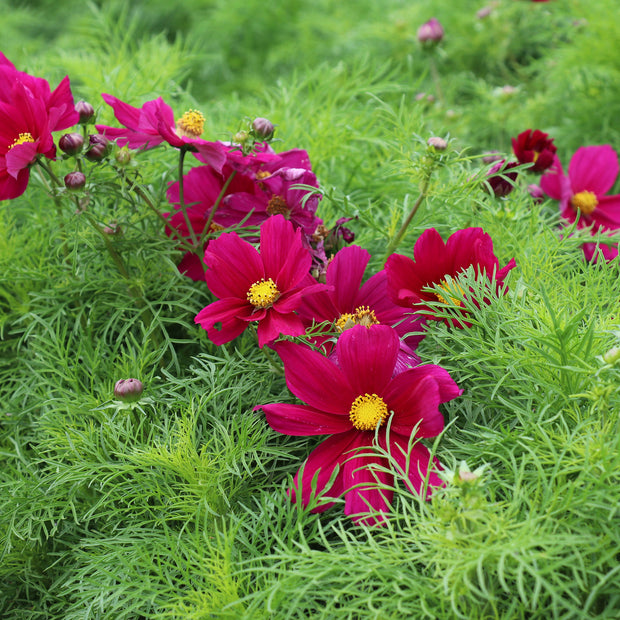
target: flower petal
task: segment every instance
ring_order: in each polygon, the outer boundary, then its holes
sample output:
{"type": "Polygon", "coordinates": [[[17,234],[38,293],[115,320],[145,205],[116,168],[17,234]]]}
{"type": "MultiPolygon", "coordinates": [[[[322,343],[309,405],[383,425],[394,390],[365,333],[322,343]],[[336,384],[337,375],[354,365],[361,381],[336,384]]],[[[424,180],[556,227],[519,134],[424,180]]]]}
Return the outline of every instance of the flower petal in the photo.
{"type": "Polygon", "coordinates": [[[251,319],[251,307],[248,303],[236,298],[227,298],[213,302],[201,310],[195,317],[195,322],[207,330],[209,337],[214,344],[219,345],[229,342],[243,332],[251,319]],[[221,327],[215,327],[221,322],[221,327]]]}
{"type": "Polygon", "coordinates": [[[345,247],[338,251],[327,267],[326,278],[326,283],[335,288],[330,294],[332,301],[340,314],[355,311],[355,303],[365,270],[370,258],[370,253],[361,247],[353,245],[345,247]]]}
{"type": "Polygon", "coordinates": [[[326,357],[304,345],[284,341],[276,343],[273,347],[282,359],[284,366],[287,385],[293,394],[306,403],[317,409],[325,412],[348,416],[351,404],[358,395],[352,388],[341,369],[326,357]]]}
{"type": "Polygon", "coordinates": [[[286,435],[299,436],[305,436],[342,433],[352,430],[352,425],[348,418],[344,416],[329,414],[307,405],[278,403],[274,404],[268,404],[257,407],[265,412],[267,423],[275,430],[286,435]]]}
{"type": "Polygon", "coordinates": [[[584,191],[594,192],[597,196],[601,196],[611,189],[618,175],[619,168],[618,157],[614,149],[609,145],[579,147],[569,163],[568,172],[572,189],[574,194],[584,191]]]}
{"type": "Polygon", "coordinates": [[[280,335],[299,336],[305,334],[305,329],[300,318],[295,313],[280,313],[273,307],[266,310],[265,317],[259,321],[257,331],[259,348],[277,339],[280,335]]]}
{"type": "Polygon", "coordinates": [[[399,349],[399,339],[397,334],[391,327],[383,325],[374,325],[370,327],[357,325],[341,333],[336,346],[336,352],[339,364],[357,396],[364,393],[381,395],[392,377],[399,349]]]}

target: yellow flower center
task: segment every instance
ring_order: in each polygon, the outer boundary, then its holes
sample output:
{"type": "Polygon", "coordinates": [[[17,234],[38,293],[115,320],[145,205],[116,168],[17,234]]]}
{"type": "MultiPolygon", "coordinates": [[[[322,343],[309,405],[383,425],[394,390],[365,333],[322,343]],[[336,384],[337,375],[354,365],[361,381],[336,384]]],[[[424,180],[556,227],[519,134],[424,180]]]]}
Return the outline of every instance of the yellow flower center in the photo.
{"type": "Polygon", "coordinates": [[[388,411],[387,406],[381,397],[375,394],[370,394],[366,393],[357,397],[352,403],[349,414],[349,418],[355,428],[359,430],[374,430],[378,424],[382,425],[388,416],[388,411]]]}
{"type": "Polygon", "coordinates": [[[182,115],[182,117],[176,122],[176,133],[181,137],[186,137],[192,139],[198,138],[203,134],[205,118],[202,113],[194,109],[190,109],[182,115]]]}
{"type": "Polygon", "coordinates": [[[251,285],[251,286],[247,293],[247,300],[254,306],[258,308],[265,308],[269,307],[279,298],[280,294],[274,281],[270,278],[266,280],[264,278],[251,285]]]}
{"type": "Polygon", "coordinates": [[[336,320],[335,325],[336,329],[341,332],[354,326],[355,325],[362,325],[368,327],[380,323],[376,316],[374,311],[367,306],[361,306],[356,308],[354,313],[344,313],[336,320]]]}
{"type": "Polygon", "coordinates": [[[19,135],[9,147],[9,150],[18,145],[26,143],[32,143],[35,141],[31,133],[25,132],[27,133],[20,133],[19,135]]]}
{"type": "Polygon", "coordinates": [[[286,202],[283,197],[276,195],[269,200],[266,210],[269,215],[274,215],[281,214],[286,217],[290,214],[290,210],[288,207],[286,202]]]}
{"type": "MultiPolygon", "coordinates": [[[[464,304],[458,299],[449,295],[450,291],[447,282],[444,278],[438,285],[441,289],[445,290],[449,298],[454,305],[461,306],[464,304]]],[[[448,300],[440,294],[436,293],[435,294],[438,300],[439,301],[449,306],[448,300]]],[[[453,281],[452,282],[458,289],[463,295],[464,293],[463,288],[453,281]]]]}
{"type": "Polygon", "coordinates": [[[597,195],[592,192],[588,191],[583,191],[574,195],[571,199],[571,206],[576,210],[581,211],[584,215],[588,215],[592,213],[598,205],[597,195]]]}
{"type": "Polygon", "coordinates": [[[270,176],[273,174],[265,170],[259,170],[256,174],[256,178],[259,180],[261,180],[270,176]]]}

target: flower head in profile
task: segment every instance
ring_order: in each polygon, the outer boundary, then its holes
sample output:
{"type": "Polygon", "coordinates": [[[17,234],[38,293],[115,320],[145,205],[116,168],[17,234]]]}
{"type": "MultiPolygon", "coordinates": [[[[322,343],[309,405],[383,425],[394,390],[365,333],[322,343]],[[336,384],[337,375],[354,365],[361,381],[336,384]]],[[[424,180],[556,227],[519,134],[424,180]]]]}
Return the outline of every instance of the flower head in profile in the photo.
{"type": "MultiPolygon", "coordinates": [[[[375,438],[380,448],[388,452],[407,477],[407,486],[420,494],[427,479],[430,487],[444,485],[437,472],[440,467],[437,459],[431,460],[428,449],[417,440],[437,436],[443,429],[444,421],[438,405],[458,397],[461,392],[446,370],[435,365],[419,366],[394,375],[394,370],[399,350],[399,337],[393,329],[382,324],[368,328],[358,325],[343,333],[336,344],[338,363],[305,346],[289,342],[278,342],[273,346],[283,361],[287,386],[304,404],[279,403],[262,405],[268,423],[278,432],[294,436],[329,435],[310,455],[296,475],[291,495],[294,501],[299,494],[304,507],[311,502],[314,484],[316,493],[334,499],[344,494],[345,512],[359,522],[378,524],[384,520],[391,501],[394,479],[385,456],[371,454],[375,438]]],[[[327,502],[314,508],[315,513],[326,510],[333,503],[327,502]]]]}
{"type": "Polygon", "coordinates": [[[127,146],[132,149],[151,149],[165,142],[176,148],[199,152],[205,162],[212,165],[219,173],[225,161],[225,147],[220,143],[209,142],[200,138],[204,127],[204,116],[198,110],[188,110],[176,121],[172,108],[165,103],[161,97],[147,102],[140,108],[132,106],[108,94],[102,94],[103,100],[112,107],[116,118],[123,128],[116,128],[103,125],[96,125],[97,130],[111,140],[116,140],[119,147],[127,146]]]}
{"type": "MultiPolygon", "coordinates": [[[[456,319],[437,317],[433,308],[428,302],[440,302],[449,305],[448,298],[457,306],[463,306],[462,302],[451,295],[449,282],[454,281],[458,284],[458,277],[470,268],[474,268],[477,278],[484,278],[499,291],[505,291],[504,279],[510,270],[516,266],[513,258],[500,270],[498,258],[494,254],[491,237],[480,228],[468,228],[456,231],[445,243],[435,228],[429,228],[421,235],[415,244],[413,251],[414,259],[394,253],[388,259],[385,266],[387,276],[389,293],[395,303],[419,311],[428,319],[442,320],[449,325],[463,327],[465,322],[456,319]],[[445,296],[428,289],[432,287],[438,287],[446,291],[445,296]]],[[[463,315],[466,316],[467,310],[463,308],[463,315]]],[[[474,303],[485,301],[475,299],[474,303]]]]}
{"type": "Polygon", "coordinates": [[[520,164],[533,163],[534,165],[527,171],[535,173],[541,173],[548,169],[553,163],[557,148],[553,143],[553,138],[549,138],[548,134],[537,129],[535,130],[529,129],[517,135],[517,138],[512,138],[512,143],[513,151],[520,164]]]}
{"type": "Polygon", "coordinates": [[[515,162],[510,162],[502,159],[491,167],[487,174],[484,187],[486,191],[489,191],[494,195],[499,198],[506,196],[511,193],[514,188],[514,183],[518,175],[517,171],[509,172],[510,169],[519,165],[515,162]]]}
{"type": "Polygon", "coordinates": [[[562,217],[572,224],[578,219],[578,228],[592,227],[593,232],[614,231],[620,229],[620,195],[606,195],[613,186],[619,171],[618,156],[615,150],[609,145],[580,147],[572,157],[568,167],[568,174],[564,173],[561,163],[557,157],[549,171],[542,177],[540,185],[544,193],[553,199],[558,200],[562,217]]]}
{"type": "Polygon", "coordinates": [[[208,267],[205,278],[211,291],[218,299],[199,312],[195,319],[208,333],[210,339],[218,345],[228,342],[238,336],[253,322],[257,323],[258,342],[260,347],[275,340],[280,334],[293,336],[302,335],[305,330],[301,320],[296,311],[304,296],[324,289],[326,285],[318,284],[309,274],[312,259],[309,250],[302,244],[301,233],[280,215],[267,220],[260,228],[260,252],[250,243],[242,239],[234,232],[221,234],[218,238],[210,242],[205,253],[205,262],[208,267]]]}
{"type": "Polygon", "coordinates": [[[40,155],[53,160],[57,154],[52,135],[53,131],[64,129],[76,123],[79,117],[75,109],[68,78],[64,78],[56,89],[51,91],[48,81],[17,70],[0,52],[0,199],[12,199],[22,195],[28,184],[31,165],[40,155]]]}
{"type": "MultiPolygon", "coordinates": [[[[299,314],[307,327],[314,323],[330,322],[336,332],[343,332],[358,324],[368,327],[375,325],[385,325],[392,326],[401,339],[399,354],[396,367],[399,372],[420,362],[414,351],[424,336],[420,333],[424,322],[421,318],[412,314],[410,310],[394,303],[388,295],[386,270],[379,271],[362,284],[365,269],[370,259],[369,251],[354,245],[340,249],[328,264],[326,272],[326,282],[330,289],[305,298],[299,310],[299,314]]],[[[316,336],[314,342],[323,346],[329,354],[333,347],[326,337],[316,336]]]]}

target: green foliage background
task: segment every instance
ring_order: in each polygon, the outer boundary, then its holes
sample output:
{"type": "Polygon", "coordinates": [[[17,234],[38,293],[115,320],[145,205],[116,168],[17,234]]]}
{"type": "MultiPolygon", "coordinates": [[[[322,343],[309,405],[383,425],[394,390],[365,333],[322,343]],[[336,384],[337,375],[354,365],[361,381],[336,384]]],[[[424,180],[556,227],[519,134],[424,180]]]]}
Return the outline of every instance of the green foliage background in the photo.
{"type": "MultiPolygon", "coordinates": [[[[419,193],[429,135],[449,137],[450,147],[400,251],[409,255],[415,239],[429,225],[447,235],[465,226],[482,226],[492,237],[501,265],[515,257],[509,294],[476,311],[471,329],[451,331],[435,325],[419,349],[425,360],[447,367],[465,394],[444,407],[447,429],[433,448],[448,468],[486,466],[476,485],[452,485],[427,504],[397,485],[393,519],[381,530],[354,526],[337,507],[320,516],[289,503],[286,493],[290,478],[319,438],[286,438],[272,431],[254,405],[291,399],[283,380],[247,334],[220,349],[211,344],[192,319],[211,299],[207,288],[177,275],[178,249],[164,236],[160,221],[138,201],[113,192],[108,171],[95,169],[91,181],[97,186],[88,209],[103,222],[117,222],[125,232],[111,241],[128,264],[130,279],[120,277],[101,240],[79,214],[68,211],[59,219],[44,188],[33,178],[25,196],[0,206],[0,614],[9,619],[260,618],[618,618],[620,606],[619,366],[601,358],[611,347],[620,346],[618,262],[592,265],[583,260],[580,235],[559,237],[556,204],[534,205],[522,183],[506,200],[494,200],[479,189],[484,170],[478,156],[489,149],[510,152],[510,137],[531,126],[551,133],[565,164],[578,146],[604,143],[620,149],[620,63],[615,0],[498,1],[487,19],[476,18],[481,2],[369,0],[146,2],[0,1],[3,52],[20,68],[55,83],[68,73],[76,98],[93,102],[103,123],[114,123],[99,94],[106,91],[136,106],[160,95],[178,111],[197,106],[207,115],[206,137],[227,140],[247,117],[266,116],[278,125],[276,149],[307,148],[324,193],[319,213],[330,226],[339,216],[354,216],[355,241],[374,253],[368,274],[381,268],[385,246],[419,193]],[[414,36],[419,25],[435,15],[447,32],[436,58],[440,92],[414,36]],[[133,375],[146,383],[145,396],[136,408],[122,409],[111,399],[114,381],[133,375]]],[[[165,188],[176,172],[172,149],[139,157],[138,169],[158,210],[166,211],[165,188]]]]}

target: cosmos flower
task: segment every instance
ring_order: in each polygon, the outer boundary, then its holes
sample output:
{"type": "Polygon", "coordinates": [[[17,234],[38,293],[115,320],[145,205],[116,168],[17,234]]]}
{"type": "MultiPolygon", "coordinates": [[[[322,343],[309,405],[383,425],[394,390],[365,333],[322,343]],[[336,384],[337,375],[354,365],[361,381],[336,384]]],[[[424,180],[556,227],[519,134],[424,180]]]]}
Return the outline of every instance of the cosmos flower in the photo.
{"type": "Polygon", "coordinates": [[[551,198],[559,201],[561,215],[572,225],[579,215],[578,228],[592,226],[593,232],[619,230],[620,226],[620,195],[606,195],[613,186],[619,172],[618,155],[610,145],[579,147],[569,162],[568,174],[564,174],[562,166],[557,156],[549,171],[542,176],[540,185],[544,193],[551,198]]]}
{"type": "Polygon", "coordinates": [[[309,250],[303,245],[300,230],[294,230],[293,225],[278,214],[263,223],[260,230],[260,252],[250,243],[242,239],[234,232],[224,233],[209,243],[205,255],[205,262],[208,267],[205,278],[211,291],[218,299],[199,312],[195,319],[208,333],[210,339],[218,345],[228,342],[242,333],[251,322],[256,322],[259,347],[271,342],[281,334],[295,336],[304,334],[305,329],[296,311],[304,296],[324,289],[325,285],[317,283],[309,274],[312,259],[309,250]]]}
{"type": "Polygon", "coordinates": [[[51,91],[48,81],[17,70],[0,52],[0,199],[13,199],[23,194],[28,184],[31,166],[40,155],[53,160],[57,154],[52,135],[53,131],[64,129],[76,123],[79,117],[75,109],[68,78],[64,78],[56,89],[51,91]]]}
{"type": "MultiPolygon", "coordinates": [[[[441,468],[436,458],[432,461],[428,450],[418,439],[435,437],[443,430],[444,421],[438,406],[458,396],[461,392],[446,370],[435,365],[419,366],[393,376],[399,349],[398,333],[386,325],[364,326],[356,325],[342,334],[337,343],[337,363],[304,345],[283,341],[273,345],[284,364],[286,382],[291,392],[305,404],[274,403],[260,406],[272,428],[283,434],[301,436],[331,434],[310,455],[295,476],[291,497],[294,502],[299,494],[304,507],[311,502],[314,484],[316,493],[333,499],[344,494],[344,513],[365,524],[378,524],[385,520],[392,497],[393,476],[385,457],[371,454],[375,435],[379,446],[388,452],[407,476],[407,484],[412,491],[421,494],[426,478],[430,488],[444,485],[436,470],[441,468]],[[327,486],[333,476],[333,485],[327,486]]],[[[331,506],[333,502],[325,502],[312,509],[319,513],[331,506]]]]}
{"type": "MultiPolygon", "coordinates": [[[[428,289],[432,287],[442,288],[455,305],[462,306],[462,302],[451,297],[447,280],[458,280],[458,276],[473,266],[478,277],[487,279],[498,291],[505,291],[504,279],[510,270],[515,267],[514,258],[500,270],[498,260],[494,253],[491,237],[480,228],[468,228],[457,231],[445,242],[433,227],[425,231],[416,242],[413,250],[414,258],[392,253],[386,262],[385,268],[387,275],[389,293],[395,303],[421,312],[428,319],[442,320],[449,325],[464,327],[468,323],[455,319],[435,316],[433,308],[427,302],[438,302],[449,304],[445,297],[428,289]]],[[[463,308],[464,317],[468,312],[463,308]]],[[[483,300],[472,300],[478,303],[483,300]]]]}
{"type": "Polygon", "coordinates": [[[115,140],[119,146],[145,150],[153,148],[164,142],[176,148],[183,148],[200,153],[204,161],[220,172],[225,162],[225,147],[220,143],[207,141],[200,138],[204,128],[204,117],[198,110],[188,110],[175,122],[173,110],[160,98],[145,102],[141,108],[134,107],[108,94],[102,94],[102,98],[113,108],[115,117],[124,128],[116,128],[103,125],[96,125],[97,130],[111,140],[115,140]]]}
{"type": "Polygon", "coordinates": [[[490,192],[499,198],[503,197],[511,193],[514,188],[514,184],[519,172],[509,172],[510,169],[519,165],[515,162],[509,162],[502,159],[494,164],[488,172],[485,180],[486,182],[484,186],[485,190],[488,191],[487,183],[490,188],[490,192]]]}
{"type": "Polygon", "coordinates": [[[517,135],[517,138],[512,138],[512,143],[513,151],[520,164],[533,163],[534,165],[527,171],[535,173],[542,173],[552,165],[557,149],[553,142],[553,138],[549,138],[547,134],[537,129],[535,130],[529,129],[517,135]]]}
{"type": "MultiPolygon", "coordinates": [[[[414,351],[417,345],[424,337],[422,333],[412,334],[421,331],[424,321],[411,313],[410,309],[395,304],[388,295],[386,271],[382,269],[362,284],[363,275],[370,258],[370,252],[358,246],[348,246],[339,250],[328,264],[326,272],[326,282],[330,289],[305,298],[299,310],[299,315],[308,327],[314,323],[330,322],[336,331],[343,332],[357,324],[369,327],[378,324],[392,326],[401,339],[399,354],[395,370],[399,372],[420,362],[414,351]]],[[[326,352],[331,353],[334,345],[325,337],[318,336],[312,339],[318,345],[323,345],[326,352]]]]}

